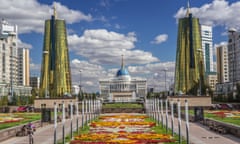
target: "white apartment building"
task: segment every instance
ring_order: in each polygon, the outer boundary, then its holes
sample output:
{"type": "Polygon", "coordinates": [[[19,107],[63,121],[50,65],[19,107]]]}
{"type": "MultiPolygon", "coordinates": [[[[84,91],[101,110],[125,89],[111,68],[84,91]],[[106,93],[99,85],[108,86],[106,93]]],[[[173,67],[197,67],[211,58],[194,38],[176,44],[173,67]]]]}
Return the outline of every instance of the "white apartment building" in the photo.
{"type": "Polygon", "coordinates": [[[217,67],[217,75],[218,83],[224,83],[229,82],[229,75],[228,71],[229,73],[228,54],[228,49],[227,44],[223,44],[216,47],[216,51],[217,67]]]}
{"type": "Polygon", "coordinates": [[[9,84],[12,83],[13,85],[17,85],[18,81],[18,55],[17,36],[17,28],[16,24],[15,26],[10,25],[4,20],[2,20],[0,24],[0,67],[0,82],[3,83],[9,84]]]}
{"type": "Polygon", "coordinates": [[[29,73],[29,65],[21,64],[24,62],[29,61],[29,55],[27,56],[21,52],[19,53],[17,40],[18,42],[18,29],[16,25],[12,25],[3,19],[3,20],[0,21],[0,96],[13,96],[14,94],[19,95],[24,95],[26,96],[31,94],[31,87],[25,87],[26,82],[25,84],[27,78],[24,78],[25,74],[19,72],[22,70],[29,73]]]}
{"type": "Polygon", "coordinates": [[[201,25],[201,29],[202,45],[202,53],[203,51],[204,60],[205,72],[207,73],[215,71],[214,69],[213,62],[213,41],[212,32],[212,28],[211,26],[201,25]]]}
{"type": "Polygon", "coordinates": [[[22,48],[18,48],[18,56],[19,60],[18,61],[19,65],[17,66],[19,66],[18,71],[18,83],[19,85],[28,86],[30,85],[30,76],[29,71],[30,73],[29,64],[30,66],[29,61],[30,63],[29,56],[29,50],[30,49],[26,48],[20,47],[22,48]]]}

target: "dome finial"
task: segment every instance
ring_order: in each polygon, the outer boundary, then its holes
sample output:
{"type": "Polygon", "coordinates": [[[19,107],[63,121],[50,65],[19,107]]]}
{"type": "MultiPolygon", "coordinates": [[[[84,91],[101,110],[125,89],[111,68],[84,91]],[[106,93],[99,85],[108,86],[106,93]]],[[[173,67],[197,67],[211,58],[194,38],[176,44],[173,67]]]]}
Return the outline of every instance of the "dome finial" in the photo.
{"type": "Polygon", "coordinates": [[[121,68],[124,68],[124,58],[123,57],[124,55],[122,53],[122,59],[121,68]]]}

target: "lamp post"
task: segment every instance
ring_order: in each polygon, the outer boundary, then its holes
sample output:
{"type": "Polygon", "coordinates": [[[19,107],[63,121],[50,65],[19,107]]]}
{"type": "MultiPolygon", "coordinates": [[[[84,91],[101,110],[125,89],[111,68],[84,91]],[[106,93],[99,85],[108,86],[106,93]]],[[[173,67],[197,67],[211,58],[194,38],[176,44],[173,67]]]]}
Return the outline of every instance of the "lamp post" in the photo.
{"type": "Polygon", "coordinates": [[[166,81],[166,77],[167,75],[166,74],[168,69],[165,68],[164,70],[161,70],[165,72],[165,93],[167,90],[166,81]]]}
{"type": "Polygon", "coordinates": [[[82,96],[81,93],[82,95],[81,90],[81,74],[82,70],[79,70],[80,75],[79,76],[79,96],[82,96]]]}
{"type": "Polygon", "coordinates": [[[44,51],[43,54],[44,52],[45,62],[45,69],[46,67],[45,71],[45,98],[49,97],[48,96],[48,68],[47,59],[48,51],[44,51]],[[46,64],[47,65],[47,69],[46,66],[46,64]]]}
{"type": "Polygon", "coordinates": [[[233,44],[232,51],[232,86],[233,94],[233,98],[234,100],[236,95],[235,90],[236,90],[235,83],[235,78],[236,80],[235,75],[235,68],[236,64],[235,53],[235,38],[234,34],[236,31],[236,29],[232,28],[231,27],[228,31],[230,34],[231,32],[232,40],[232,46],[233,44]]]}

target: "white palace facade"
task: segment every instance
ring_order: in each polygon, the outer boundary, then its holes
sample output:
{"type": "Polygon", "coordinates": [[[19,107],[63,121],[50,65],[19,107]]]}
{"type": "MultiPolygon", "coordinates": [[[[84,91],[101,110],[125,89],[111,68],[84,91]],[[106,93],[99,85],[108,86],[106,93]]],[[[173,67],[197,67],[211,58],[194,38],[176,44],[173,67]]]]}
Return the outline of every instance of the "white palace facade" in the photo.
{"type": "Polygon", "coordinates": [[[132,78],[131,77],[128,71],[125,67],[123,61],[123,57],[121,67],[117,72],[114,78],[106,79],[99,80],[100,91],[100,95],[101,97],[104,101],[115,102],[128,102],[141,100],[146,97],[147,91],[147,86],[146,79],[132,78]]]}

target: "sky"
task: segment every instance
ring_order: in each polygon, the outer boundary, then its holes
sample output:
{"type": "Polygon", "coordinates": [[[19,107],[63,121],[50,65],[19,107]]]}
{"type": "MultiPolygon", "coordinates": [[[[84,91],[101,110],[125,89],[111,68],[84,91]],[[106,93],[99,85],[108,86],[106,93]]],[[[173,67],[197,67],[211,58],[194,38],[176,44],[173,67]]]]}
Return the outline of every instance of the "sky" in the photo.
{"type": "MultiPolygon", "coordinates": [[[[165,83],[167,88],[174,80],[175,63],[178,19],[185,16],[187,4],[187,0],[58,0],[54,1],[48,0],[0,0],[0,18],[4,19],[13,25],[18,25],[19,35],[19,46],[30,48],[30,70],[31,76],[40,76],[42,56],[43,42],[44,24],[45,20],[50,18],[53,13],[53,5],[55,4],[58,18],[66,20],[71,71],[72,75],[72,84],[77,85],[81,84],[85,92],[95,92],[99,91],[99,80],[114,77],[121,64],[121,55],[124,55],[124,59],[125,65],[132,77],[139,78],[146,78],[148,86],[153,88],[157,91],[165,90],[165,83]]],[[[236,0],[189,0],[192,15],[199,18],[201,24],[213,26],[213,45],[215,46],[226,42],[228,38],[227,33],[228,29],[233,27],[238,30],[240,29],[240,2],[236,0]]],[[[215,48],[213,53],[215,54],[215,48]]]]}

